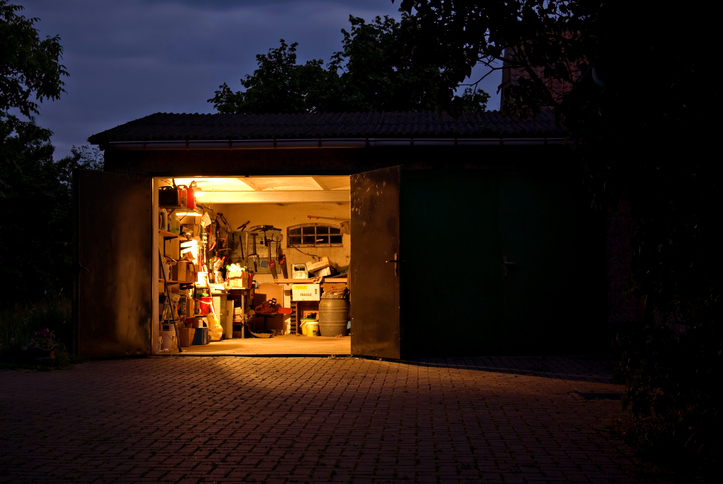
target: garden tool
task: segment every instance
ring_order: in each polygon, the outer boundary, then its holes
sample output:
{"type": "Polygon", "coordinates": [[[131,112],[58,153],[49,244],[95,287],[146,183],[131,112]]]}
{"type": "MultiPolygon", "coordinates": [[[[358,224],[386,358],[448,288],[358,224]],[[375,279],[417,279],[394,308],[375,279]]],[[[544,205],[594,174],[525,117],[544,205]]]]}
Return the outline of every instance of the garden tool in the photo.
{"type": "Polygon", "coordinates": [[[253,262],[254,272],[257,272],[257,263],[258,255],[256,249],[256,238],[258,234],[256,233],[252,233],[248,234],[252,237],[252,244],[253,252],[248,255],[249,259],[253,258],[253,262]]]}

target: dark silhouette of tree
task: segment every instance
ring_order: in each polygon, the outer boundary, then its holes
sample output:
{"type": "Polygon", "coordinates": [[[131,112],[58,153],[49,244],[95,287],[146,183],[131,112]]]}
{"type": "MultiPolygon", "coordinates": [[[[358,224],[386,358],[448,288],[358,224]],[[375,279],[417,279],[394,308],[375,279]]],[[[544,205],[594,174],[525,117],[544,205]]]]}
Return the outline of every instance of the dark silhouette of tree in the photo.
{"type": "Polygon", "coordinates": [[[406,14],[400,22],[386,16],[367,23],[361,18],[350,16],[351,31],[343,30],[342,51],[334,53],[326,69],[322,60],[313,60],[297,65],[296,53],[297,43],[289,45],[282,39],[279,47],[257,56],[258,70],[240,80],[244,90],[235,92],[224,82],[209,101],[220,113],[269,113],[437,110],[443,105],[453,106],[458,110],[484,110],[489,96],[480,90],[467,89],[461,97],[454,93],[460,83],[450,83],[439,64],[415,57],[401,39],[403,32],[413,28],[414,24],[406,14]]]}
{"type": "Polygon", "coordinates": [[[71,185],[73,169],[81,167],[96,168],[99,161],[98,153],[86,147],[73,148],[72,155],[57,162],[53,160],[54,147],[49,143],[51,132],[36,125],[33,116],[39,112],[39,104],[44,101],[58,99],[63,91],[63,77],[68,74],[61,62],[62,49],[58,35],[41,40],[34,25],[37,20],[19,15],[23,7],[0,0],[0,234],[0,266],[5,287],[12,287],[14,291],[3,291],[0,300],[17,302],[22,299],[42,298],[46,294],[69,293],[72,281],[72,234],[71,185]]]}

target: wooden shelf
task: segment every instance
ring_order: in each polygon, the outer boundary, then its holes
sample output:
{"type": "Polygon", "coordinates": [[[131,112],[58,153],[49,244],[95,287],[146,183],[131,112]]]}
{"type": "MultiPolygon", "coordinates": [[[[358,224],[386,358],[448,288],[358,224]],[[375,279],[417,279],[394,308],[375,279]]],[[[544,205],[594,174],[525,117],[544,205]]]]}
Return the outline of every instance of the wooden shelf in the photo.
{"type": "Polygon", "coordinates": [[[181,236],[180,235],[169,232],[163,230],[159,230],[159,235],[160,235],[165,239],[177,238],[181,236]]]}
{"type": "Polygon", "coordinates": [[[313,278],[301,279],[283,279],[279,278],[281,279],[274,279],[274,283],[277,284],[308,284],[313,283],[314,279],[313,278]]]}

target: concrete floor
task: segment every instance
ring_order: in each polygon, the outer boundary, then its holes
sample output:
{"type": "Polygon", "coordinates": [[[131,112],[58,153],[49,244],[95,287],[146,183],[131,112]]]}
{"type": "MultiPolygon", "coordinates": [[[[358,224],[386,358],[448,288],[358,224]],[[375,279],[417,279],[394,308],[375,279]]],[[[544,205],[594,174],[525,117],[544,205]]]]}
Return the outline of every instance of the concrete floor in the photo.
{"type": "Polygon", "coordinates": [[[271,338],[258,338],[232,339],[213,342],[206,345],[196,345],[182,348],[181,355],[196,355],[231,356],[246,355],[291,356],[299,355],[310,356],[347,356],[351,354],[351,336],[339,337],[312,337],[290,334],[292,335],[278,335],[271,338]]]}

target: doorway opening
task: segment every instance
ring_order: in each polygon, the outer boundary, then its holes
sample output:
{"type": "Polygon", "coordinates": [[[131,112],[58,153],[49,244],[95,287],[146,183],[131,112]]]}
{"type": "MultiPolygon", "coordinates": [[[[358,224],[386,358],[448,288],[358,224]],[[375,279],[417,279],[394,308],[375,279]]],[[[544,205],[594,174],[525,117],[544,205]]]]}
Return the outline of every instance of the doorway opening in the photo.
{"type": "Polygon", "coordinates": [[[180,178],[157,177],[153,179],[154,229],[154,289],[156,304],[153,309],[152,354],[236,354],[240,355],[283,354],[350,355],[348,294],[350,290],[348,276],[351,254],[350,176],[266,176],[212,177],[198,176],[180,178]]]}

